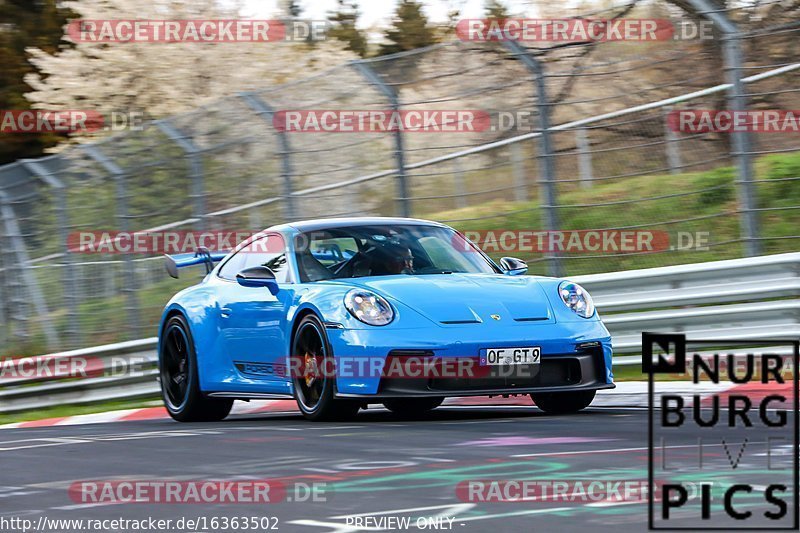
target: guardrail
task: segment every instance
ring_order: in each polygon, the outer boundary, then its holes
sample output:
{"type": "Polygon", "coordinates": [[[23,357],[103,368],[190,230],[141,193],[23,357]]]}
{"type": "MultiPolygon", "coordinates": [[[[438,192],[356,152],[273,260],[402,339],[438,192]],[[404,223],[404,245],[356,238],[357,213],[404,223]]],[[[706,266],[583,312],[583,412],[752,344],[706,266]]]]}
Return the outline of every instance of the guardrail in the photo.
{"type": "MultiPolygon", "coordinates": [[[[726,340],[757,338],[797,340],[800,335],[800,252],[753,258],[571,277],[590,291],[605,322],[612,334],[615,354],[638,354],[641,348],[641,331],[649,331],[685,333],[689,337],[726,340]]],[[[83,379],[61,379],[39,375],[25,378],[0,378],[0,414],[70,404],[81,404],[110,400],[125,400],[158,396],[156,338],[140,340],[22,359],[29,365],[44,365],[48,368],[57,368],[57,361],[86,360],[88,377],[83,379]]],[[[615,365],[640,365],[640,356],[615,356],[615,365]]]]}
{"type": "Polygon", "coordinates": [[[0,378],[0,414],[72,404],[76,405],[111,400],[132,400],[142,398],[155,397],[160,393],[157,381],[157,337],[20,359],[14,361],[14,367],[22,376],[0,378]],[[87,377],[79,379],[59,377],[63,375],[75,375],[67,367],[77,361],[87,377]]]}
{"type": "Polygon", "coordinates": [[[800,252],[778,255],[575,277],[575,281],[583,285],[591,293],[607,327],[612,333],[615,353],[637,353],[641,348],[641,331],[686,333],[689,337],[726,340],[736,340],[754,338],[797,339],[800,334],[800,252]]]}

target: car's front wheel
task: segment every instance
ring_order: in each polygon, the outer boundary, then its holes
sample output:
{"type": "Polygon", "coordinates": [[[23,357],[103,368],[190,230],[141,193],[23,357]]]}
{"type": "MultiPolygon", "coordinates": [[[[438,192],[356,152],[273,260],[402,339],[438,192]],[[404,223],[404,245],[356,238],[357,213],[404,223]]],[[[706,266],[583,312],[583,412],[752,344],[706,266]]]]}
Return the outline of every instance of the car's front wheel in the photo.
{"type": "Polygon", "coordinates": [[[159,363],[162,397],[170,417],[181,422],[198,422],[221,421],[230,413],[233,403],[233,399],[219,399],[205,397],[200,390],[196,355],[190,330],[184,317],[179,314],[170,318],[164,326],[160,344],[159,363]]]}
{"type": "Polygon", "coordinates": [[[589,406],[595,398],[596,391],[579,391],[573,392],[535,393],[531,394],[531,398],[538,408],[549,414],[569,414],[578,412],[589,406]]]}
{"type": "Polygon", "coordinates": [[[429,398],[407,398],[387,400],[383,402],[384,406],[389,410],[398,415],[405,417],[409,417],[426,413],[440,406],[444,402],[444,397],[437,397],[429,398]]]}
{"type": "Polygon", "coordinates": [[[360,408],[359,402],[334,398],[335,370],[332,363],[333,357],[322,322],[314,315],[307,315],[299,323],[294,336],[292,352],[293,363],[291,367],[294,392],[299,409],[306,418],[313,421],[338,420],[352,418],[360,408]]]}

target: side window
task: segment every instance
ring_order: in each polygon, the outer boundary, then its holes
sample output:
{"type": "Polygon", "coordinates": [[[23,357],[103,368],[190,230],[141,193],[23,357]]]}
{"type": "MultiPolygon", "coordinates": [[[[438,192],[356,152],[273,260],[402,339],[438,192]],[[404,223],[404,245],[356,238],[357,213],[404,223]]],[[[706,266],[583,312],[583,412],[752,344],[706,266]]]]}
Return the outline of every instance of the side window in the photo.
{"type": "Polygon", "coordinates": [[[275,273],[276,279],[279,283],[285,283],[288,278],[288,268],[285,243],[282,237],[277,234],[270,234],[255,240],[240,250],[224,265],[219,274],[223,278],[229,280],[235,280],[238,273],[245,269],[257,266],[265,266],[269,268],[275,273]]]}
{"type": "Polygon", "coordinates": [[[286,247],[283,239],[280,235],[274,234],[270,234],[251,243],[240,252],[244,257],[244,263],[241,269],[245,269],[257,266],[265,266],[271,269],[274,273],[278,282],[283,283],[287,282],[288,270],[286,247]]]}
{"type": "Polygon", "coordinates": [[[226,262],[220,270],[218,276],[227,280],[235,280],[236,274],[242,270],[245,257],[243,251],[238,252],[226,262]]]}
{"type": "Polygon", "coordinates": [[[347,260],[357,253],[358,249],[358,245],[354,238],[349,237],[339,238],[312,240],[310,248],[311,253],[324,267],[329,267],[347,260]]]}

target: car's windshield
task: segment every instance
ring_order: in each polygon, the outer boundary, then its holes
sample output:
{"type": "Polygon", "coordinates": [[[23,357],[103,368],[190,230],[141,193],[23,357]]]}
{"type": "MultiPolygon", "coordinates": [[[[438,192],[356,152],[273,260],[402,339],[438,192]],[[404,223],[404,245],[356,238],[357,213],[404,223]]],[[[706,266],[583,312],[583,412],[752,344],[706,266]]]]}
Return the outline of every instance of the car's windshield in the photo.
{"type": "Polygon", "coordinates": [[[418,225],[366,225],[309,232],[297,235],[295,246],[301,281],[306,282],[334,279],[394,275],[412,275],[466,273],[497,273],[495,269],[480,252],[455,231],[445,227],[418,225]]]}

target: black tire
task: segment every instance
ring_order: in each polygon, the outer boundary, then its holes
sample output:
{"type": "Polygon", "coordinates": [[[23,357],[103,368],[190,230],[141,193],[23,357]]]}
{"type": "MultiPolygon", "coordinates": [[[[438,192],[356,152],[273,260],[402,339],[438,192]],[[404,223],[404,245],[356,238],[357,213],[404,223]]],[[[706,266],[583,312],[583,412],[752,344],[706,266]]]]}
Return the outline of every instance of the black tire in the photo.
{"type": "Polygon", "coordinates": [[[227,417],[231,410],[233,403],[233,399],[219,399],[205,397],[200,390],[195,349],[191,332],[184,317],[179,314],[170,318],[164,326],[160,345],[159,362],[159,369],[162,397],[166,408],[172,418],[180,422],[209,422],[220,421],[227,417]]]}
{"type": "Polygon", "coordinates": [[[308,315],[302,318],[296,329],[292,343],[292,371],[292,380],[295,398],[299,408],[304,417],[313,421],[324,421],[345,420],[353,418],[361,407],[360,402],[334,398],[335,380],[328,370],[334,366],[329,364],[333,355],[323,324],[315,315],[308,315]],[[307,368],[310,363],[317,366],[307,368]],[[319,368],[324,369],[315,375],[319,368]]]}
{"type": "Polygon", "coordinates": [[[420,398],[402,398],[386,400],[382,403],[386,408],[395,414],[405,417],[411,417],[425,414],[439,407],[444,401],[443,397],[424,397],[420,398]]]}
{"type": "Polygon", "coordinates": [[[589,406],[595,398],[596,391],[563,392],[531,394],[531,398],[538,408],[549,414],[570,414],[579,412],[589,406]]]}

